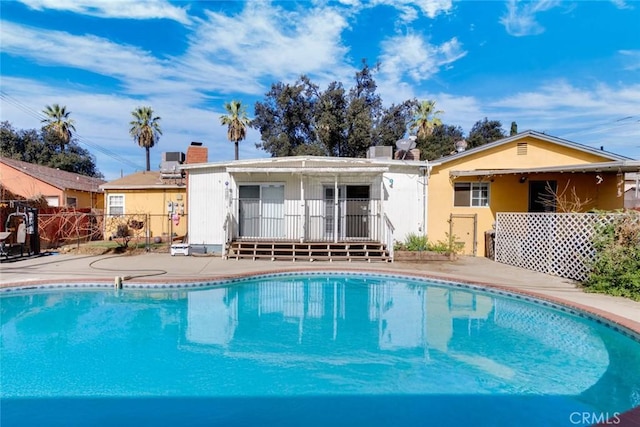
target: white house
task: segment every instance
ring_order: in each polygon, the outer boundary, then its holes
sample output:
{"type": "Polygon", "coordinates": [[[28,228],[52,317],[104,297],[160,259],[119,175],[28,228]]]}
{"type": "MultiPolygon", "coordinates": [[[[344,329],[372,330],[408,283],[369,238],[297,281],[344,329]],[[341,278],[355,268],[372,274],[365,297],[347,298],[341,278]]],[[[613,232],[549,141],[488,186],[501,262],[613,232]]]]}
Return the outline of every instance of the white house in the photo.
{"type": "MultiPolygon", "coordinates": [[[[329,248],[330,244],[350,245],[354,249],[357,243],[378,244],[388,258],[392,253],[394,240],[403,241],[408,232],[425,235],[427,162],[386,158],[339,158],[310,156],[244,160],[219,163],[195,163],[181,166],[188,174],[188,240],[193,251],[213,252],[227,255],[232,243],[241,242],[265,249],[270,243],[272,251],[259,253],[254,250],[250,254],[266,257],[298,251],[294,258],[333,258],[327,253],[312,255],[311,243],[329,248]],[[283,253],[273,252],[279,248],[283,253]]],[[[361,259],[372,246],[361,246],[361,259]]],[[[230,255],[240,253],[237,245],[230,255]]]]}

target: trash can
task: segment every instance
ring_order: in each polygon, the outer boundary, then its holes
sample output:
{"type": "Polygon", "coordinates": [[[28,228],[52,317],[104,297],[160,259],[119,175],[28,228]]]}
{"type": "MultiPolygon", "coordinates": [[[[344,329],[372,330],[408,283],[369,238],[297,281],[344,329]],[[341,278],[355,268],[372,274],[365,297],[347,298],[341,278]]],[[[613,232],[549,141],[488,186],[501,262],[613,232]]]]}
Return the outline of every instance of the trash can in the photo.
{"type": "Polygon", "coordinates": [[[490,230],[485,232],[485,255],[486,257],[492,259],[490,260],[495,260],[495,230],[490,230]]]}

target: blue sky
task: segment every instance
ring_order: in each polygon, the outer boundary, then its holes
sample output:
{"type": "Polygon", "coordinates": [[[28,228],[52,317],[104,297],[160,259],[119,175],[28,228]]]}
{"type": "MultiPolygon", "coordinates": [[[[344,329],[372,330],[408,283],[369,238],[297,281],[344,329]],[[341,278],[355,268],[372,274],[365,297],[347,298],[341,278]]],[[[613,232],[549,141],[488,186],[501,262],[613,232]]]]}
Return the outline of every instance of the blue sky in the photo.
{"type": "MultiPolygon", "coordinates": [[[[96,156],[98,168],[108,180],[145,168],[145,154],[127,134],[133,108],[149,104],[160,117],[163,135],[152,151],[152,169],[158,168],[162,151],[185,151],[191,141],[202,141],[209,149],[209,161],[233,160],[234,151],[219,120],[225,102],[235,99],[243,101],[252,117],[255,102],[263,99],[273,82],[292,83],[303,73],[323,89],[334,79],[350,87],[363,58],[381,67],[375,76],[385,107],[411,98],[436,100],[444,123],[461,126],[467,135],[474,123],[484,118],[501,121],[506,132],[515,120],[520,131],[531,129],[640,160],[640,1],[535,1],[369,0],[261,2],[213,1],[23,0],[1,2],[0,34],[1,120],[9,120],[16,129],[39,128],[44,106],[57,102],[71,110],[80,144],[96,156]]],[[[269,156],[255,147],[260,134],[252,129],[240,146],[240,159],[269,156]]]]}

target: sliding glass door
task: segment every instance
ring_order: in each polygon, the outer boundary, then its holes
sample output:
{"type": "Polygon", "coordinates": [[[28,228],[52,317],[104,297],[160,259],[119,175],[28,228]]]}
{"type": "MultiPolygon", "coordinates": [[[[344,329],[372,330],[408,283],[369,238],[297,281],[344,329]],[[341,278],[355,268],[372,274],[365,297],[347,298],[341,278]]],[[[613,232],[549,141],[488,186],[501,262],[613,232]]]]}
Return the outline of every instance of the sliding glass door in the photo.
{"type": "Polygon", "coordinates": [[[239,185],[239,236],[247,238],[285,238],[284,215],[284,185],[280,184],[259,184],[255,185],[239,185]]]}

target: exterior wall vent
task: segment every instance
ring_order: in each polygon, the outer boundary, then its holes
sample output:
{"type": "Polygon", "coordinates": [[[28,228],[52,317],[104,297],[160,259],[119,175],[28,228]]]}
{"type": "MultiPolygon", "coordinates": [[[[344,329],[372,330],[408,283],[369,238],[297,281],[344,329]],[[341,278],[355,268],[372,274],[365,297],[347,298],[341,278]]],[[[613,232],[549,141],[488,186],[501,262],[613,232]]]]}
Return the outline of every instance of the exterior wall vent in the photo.
{"type": "Polygon", "coordinates": [[[526,142],[521,142],[517,143],[517,155],[527,155],[528,145],[526,142]]]}

